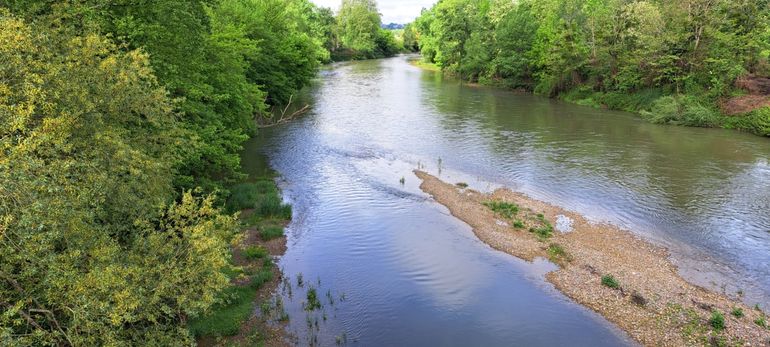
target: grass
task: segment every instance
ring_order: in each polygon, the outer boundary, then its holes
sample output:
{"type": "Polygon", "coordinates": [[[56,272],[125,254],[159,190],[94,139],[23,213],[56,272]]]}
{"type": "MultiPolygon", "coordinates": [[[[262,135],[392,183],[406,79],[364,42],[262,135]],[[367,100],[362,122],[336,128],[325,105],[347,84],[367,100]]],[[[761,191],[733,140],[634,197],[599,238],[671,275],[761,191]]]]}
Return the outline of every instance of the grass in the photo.
{"type": "Polygon", "coordinates": [[[317,294],[317,290],[313,287],[309,287],[307,293],[307,301],[305,304],[305,310],[309,311],[313,311],[317,309],[320,309],[321,307],[322,306],[317,294]]]}
{"type": "Polygon", "coordinates": [[[248,246],[243,252],[244,256],[249,259],[252,260],[261,259],[267,257],[268,253],[268,252],[264,247],[260,246],[248,246]]]}
{"type": "Polygon", "coordinates": [[[731,312],[732,315],[737,318],[740,318],[744,316],[743,310],[741,308],[735,307],[737,308],[733,308],[733,309],[731,312]]]}
{"type": "Polygon", "coordinates": [[[514,220],[513,226],[518,229],[522,229],[525,228],[524,222],[520,220],[516,220],[515,222],[514,220]]]}
{"type": "Polygon", "coordinates": [[[713,310],[712,313],[711,317],[709,320],[709,325],[717,331],[721,331],[725,329],[725,324],[724,315],[720,312],[717,310],[713,310]]]}
{"type": "Polygon", "coordinates": [[[261,270],[251,278],[250,286],[255,289],[259,289],[266,283],[270,282],[273,278],[273,274],[270,268],[264,268],[261,270]]]}
{"type": "Polygon", "coordinates": [[[519,211],[518,205],[511,203],[500,201],[488,201],[483,203],[483,204],[489,208],[494,212],[499,215],[507,219],[512,219],[519,211]]]}
{"type": "Polygon", "coordinates": [[[252,313],[253,309],[253,302],[256,296],[256,292],[251,288],[234,286],[226,289],[222,295],[222,303],[214,306],[208,314],[192,319],[189,323],[189,330],[195,336],[229,336],[237,334],[243,322],[247,320],[252,313]]]}
{"type": "Polygon", "coordinates": [[[567,262],[571,261],[571,257],[561,245],[555,243],[551,243],[548,248],[547,251],[551,260],[557,263],[561,261],[567,261],[567,262]]]}
{"type": "Polygon", "coordinates": [[[755,320],[754,323],[759,326],[764,328],[768,328],[768,326],[766,320],[764,316],[761,316],[755,320]]]}
{"type": "Polygon", "coordinates": [[[607,275],[602,276],[601,281],[602,284],[607,287],[614,289],[618,289],[620,288],[620,284],[618,280],[612,275],[611,274],[607,274],[607,275]]]}
{"type": "Polygon", "coordinates": [[[249,183],[243,183],[235,185],[230,188],[231,195],[226,204],[228,211],[233,212],[248,209],[254,209],[256,217],[266,218],[271,217],[285,219],[290,219],[292,213],[291,206],[283,203],[278,190],[273,181],[269,179],[263,179],[249,183]]]}
{"type": "Polygon", "coordinates": [[[261,238],[265,241],[267,241],[278,238],[284,236],[284,231],[282,227],[278,226],[265,226],[261,228],[259,233],[261,238]]]}

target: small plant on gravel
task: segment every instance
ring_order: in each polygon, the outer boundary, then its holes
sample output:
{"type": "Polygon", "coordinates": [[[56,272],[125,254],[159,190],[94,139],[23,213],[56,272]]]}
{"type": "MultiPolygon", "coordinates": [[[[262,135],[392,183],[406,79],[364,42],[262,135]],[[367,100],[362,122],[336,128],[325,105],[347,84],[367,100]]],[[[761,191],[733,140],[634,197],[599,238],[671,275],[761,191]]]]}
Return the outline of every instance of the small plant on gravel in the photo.
{"type": "Polygon", "coordinates": [[[724,315],[720,312],[717,310],[713,310],[712,313],[711,317],[709,320],[709,325],[717,331],[721,331],[725,329],[725,324],[724,315]]]}
{"type": "Polygon", "coordinates": [[[731,311],[731,313],[734,317],[739,318],[743,317],[744,315],[742,308],[736,307],[731,311]]]}
{"type": "Polygon", "coordinates": [[[617,279],[613,278],[615,277],[610,274],[608,274],[601,277],[601,283],[605,286],[613,289],[617,289],[621,287],[617,279]]]}
{"type": "Polygon", "coordinates": [[[524,221],[519,220],[515,220],[517,221],[514,221],[513,226],[518,229],[523,229],[525,226],[523,222],[524,221]]]}
{"type": "Polygon", "coordinates": [[[561,245],[555,243],[551,243],[548,248],[547,251],[551,260],[557,262],[561,260],[571,261],[569,256],[565,250],[561,245]]]}
{"type": "Polygon", "coordinates": [[[761,316],[755,320],[754,323],[761,327],[766,328],[768,327],[767,323],[764,316],[761,316]]]}
{"type": "Polygon", "coordinates": [[[468,187],[468,184],[464,182],[460,182],[456,183],[456,186],[462,189],[464,189],[468,187]]]}
{"type": "Polygon", "coordinates": [[[488,201],[483,203],[483,204],[489,208],[494,212],[503,217],[509,219],[513,218],[519,211],[518,205],[511,203],[500,201],[488,201]]]}
{"type": "Polygon", "coordinates": [[[245,249],[243,253],[245,257],[251,260],[254,260],[264,258],[268,255],[268,251],[263,247],[259,246],[250,246],[245,249]]]}

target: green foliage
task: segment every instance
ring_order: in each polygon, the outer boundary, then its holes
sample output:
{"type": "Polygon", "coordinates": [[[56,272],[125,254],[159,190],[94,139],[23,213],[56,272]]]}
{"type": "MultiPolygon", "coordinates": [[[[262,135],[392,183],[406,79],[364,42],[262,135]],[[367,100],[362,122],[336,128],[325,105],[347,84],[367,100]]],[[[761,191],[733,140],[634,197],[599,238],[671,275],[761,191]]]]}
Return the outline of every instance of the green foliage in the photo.
{"type": "Polygon", "coordinates": [[[269,266],[265,266],[258,272],[252,276],[250,284],[251,288],[255,289],[259,289],[266,283],[272,281],[273,277],[273,273],[271,269],[272,264],[269,264],[269,266]]]}
{"type": "Polygon", "coordinates": [[[381,20],[375,0],[343,0],[336,20],[335,35],[339,42],[332,50],[332,55],[340,59],[357,59],[376,58],[392,56],[400,51],[404,45],[397,43],[393,32],[381,28],[381,20]]]}
{"type": "Polygon", "coordinates": [[[768,326],[766,320],[764,316],[760,316],[753,322],[757,325],[764,328],[768,328],[768,326]]]}
{"type": "Polygon", "coordinates": [[[487,201],[482,203],[497,214],[504,218],[509,219],[513,218],[519,211],[519,207],[515,204],[502,201],[487,201]]]}
{"type": "Polygon", "coordinates": [[[264,226],[260,231],[260,236],[263,240],[267,241],[270,240],[284,236],[284,231],[282,227],[278,226],[264,226]]]}
{"type": "Polygon", "coordinates": [[[268,252],[264,247],[258,246],[250,246],[245,249],[244,249],[243,253],[245,257],[252,260],[264,258],[268,256],[268,252]]]}
{"type": "Polygon", "coordinates": [[[601,281],[602,285],[613,289],[617,289],[620,288],[620,284],[617,279],[613,278],[615,277],[610,274],[609,274],[602,276],[601,281]]]}
{"type": "Polygon", "coordinates": [[[721,331],[725,329],[725,324],[724,315],[720,312],[718,310],[714,310],[709,320],[709,324],[713,329],[717,331],[721,331]]]}
{"type": "Polygon", "coordinates": [[[322,307],[322,305],[317,294],[317,290],[313,287],[309,287],[307,291],[307,300],[304,306],[305,310],[309,311],[313,311],[322,307]]]}
{"type": "Polygon", "coordinates": [[[767,53],[770,49],[770,12],[765,1],[690,0],[669,2],[656,1],[578,0],[522,0],[513,2],[502,0],[441,0],[415,20],[412,27],[424,60],[466,80],[529,90],[552,97],[559,96],[584,105],[606,107],[636,112],[645,111],[645,117],[655,122],[695,126],[720,126],[748,130],[761,135],[767,135],[767,118],[764,110],[745,117],[724,117],[719,114],[718,106],[723,98],[736,94],[736,78],[750,74],[770,77],[770,66],[767,53]]]}
{"type": "Polygon", "coordinates": [[[523,229],[525,226],[524,222],[521,220],[515,220],[513,224],[514,227],[518,229],[523,229]]]}
{"type": "Polygon", "coordinates": [[[732,315],[737,318],[742,318],[744,315],[744,313],[742,309],[738,307],[735,307],[731,312],[732,315]]]}
{"type": "Polygon", "coordinates": [[[221,303],[213,307],[211,312],[205,315],[194,318],[189,322],[188,326],[190,331],[193,336],[229,336],[237,334],[243,322],[252,314],[253,308],[253,302],[256,296],[256,291],[250,287],[244,287],[232,286],[222,293],[220,299],[221,303]]]}

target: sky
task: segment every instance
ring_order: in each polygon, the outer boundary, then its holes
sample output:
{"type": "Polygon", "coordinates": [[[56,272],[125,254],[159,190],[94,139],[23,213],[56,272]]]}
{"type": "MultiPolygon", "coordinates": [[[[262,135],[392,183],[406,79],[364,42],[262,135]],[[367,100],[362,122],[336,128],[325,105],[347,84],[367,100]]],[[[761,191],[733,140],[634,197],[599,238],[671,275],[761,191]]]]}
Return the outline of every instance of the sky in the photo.
{"type": "MultiPolygon", "coordinates": [[[[419,16],[422,8],[430,8],[436,0],[377,0],[379,10],[382,15],[382,22],[386,24],[393,22],[394,23],[405,24],[411,22],[419,16]]],[[[314,4],[325,7],[331,7],[336,13],[342,0],[311,0],[314,4]]]]}

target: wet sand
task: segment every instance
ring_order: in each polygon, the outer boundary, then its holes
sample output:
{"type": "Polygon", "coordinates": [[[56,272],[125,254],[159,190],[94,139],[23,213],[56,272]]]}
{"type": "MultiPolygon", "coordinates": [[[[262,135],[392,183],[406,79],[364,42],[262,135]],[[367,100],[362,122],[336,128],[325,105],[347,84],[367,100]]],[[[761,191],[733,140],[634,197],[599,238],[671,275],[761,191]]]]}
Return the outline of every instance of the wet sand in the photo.
{"type": "Polygon", "coordinates": [[[667,250],[642,239],[629,232],[612,225],[591,223],[580,215],[506,189],[499,189],[488,195],[445,182],[427,173],[416,170],[415,174],[423,181],[420,188],[449,209],[452,214],[471,226],[479,239],[494,248],[528,261],[538,257],[549,258],[561,268],[546,275],[546,279],[567,296],[600,314],[625,331],[635,340],[645,346],[692,346],[717,345],[770,346],[770,331],[754,322],[761,319],[768,321],[763,312],[743,304],[740,300],[710,291],[685,281],[671,262],[667,250]],[[554,224],[558,220],[571,220],[571,232],[554,231],[546,238],[528,230],[540,228],[548,221],[554,224]],[[510,219],[493,212],[484,202],[499,201],[514,203],[520,207],[518,213],[510,219]],[[710,319],[716,310],[724,316],[724,330],[713,329],[710,319]],[[602,284],[602,276],[612,276],[619,285],[617,289],[602,284]],[[517,219],[525,225],[519,228],[512,226],[517,219]],[[731,313],[740,308],[743,316],[737,317],[731,313]]]}

